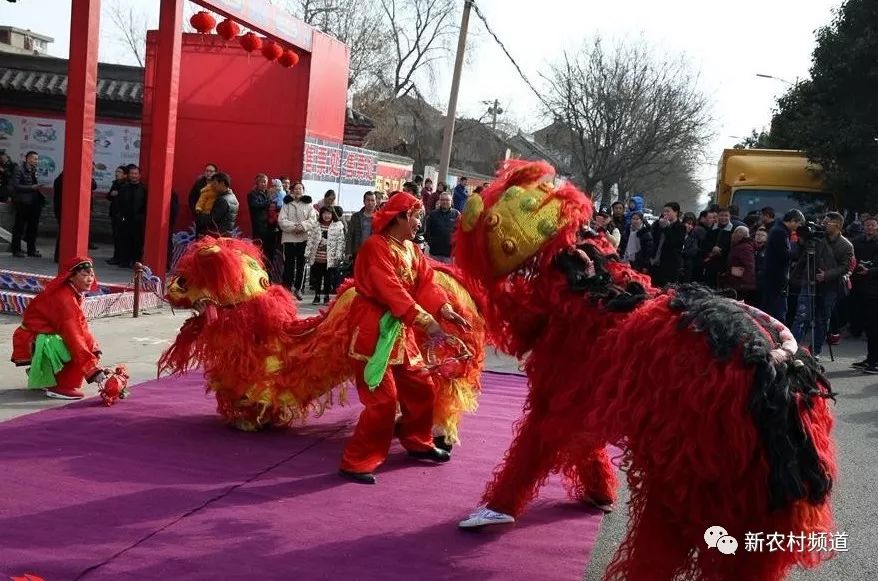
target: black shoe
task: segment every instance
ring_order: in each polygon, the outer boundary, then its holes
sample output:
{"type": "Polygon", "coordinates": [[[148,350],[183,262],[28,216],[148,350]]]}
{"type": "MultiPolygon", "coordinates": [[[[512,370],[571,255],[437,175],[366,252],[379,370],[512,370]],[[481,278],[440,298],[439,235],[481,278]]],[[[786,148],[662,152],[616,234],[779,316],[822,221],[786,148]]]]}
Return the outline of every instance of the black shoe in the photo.
{"type": "Polygon", "coordinates": [[[26,257],[26,254],[24,252],[20,251],[14,251],[13,250],[12,255],[17,258],[22,258],[26,257]]]}
{"type": "Polygon", "coordinates": [[[878,363],[873,363],[868,366],[864,368],[861,370],[865,373],[874,375],[878,375],[878,363]]]}
{"type": "Polygon", "coordinates": [[[313,305],[317,305],[320,304],[320,295],[315,295],[315,296],[312,302],[313,305]]]}
{"type": "Polygon", "coordinates": [[[451,453],[452,449],[453,449],[453,445],[447,442],[444,436],[434,436],[433,443],[435,447],[446,452],[451,453]]]}
{"type": "Polygon", "coordinates": [[[353,472],[341,469],[340,469],[338,474],[342,477],[355,483],[371,485],[375,485],[377,481],[373,473],[363,473],[353,472]]]}
{"type": "Polygon", "coordinates": [[[117,265],[120,263],[118,259],[114,258],[111,258],[106,260],[106,263],[110,265],[117,265]]]}
{"type": "Polygon", "coordinates": [[[43,256],[39,250],[35,250],[27,253],[28,258],[29,257],[33,257],[40,258],[43,256]]]}
{"type": "Polygon", "coordinates": [[[446,451],[435,447],[428,451],[408,451],[408,455],[413,458],[421,460],[428,460],[440,463],[448,462],[451,458],[451,455],[446,451]]]}
{"type": "Polygon", "coordinates": [[[870,361],[868,360],[865,360],[851,364],[851,367],[857,369],[864,369],[870,366],[870,361]]]}
{"type": "Polygon", "coordinates": [[[324,305],[329,304],[330,300],[330,299],[329,295],[325,295],[327,296],[324,296],[323,303],[324,305]]]}
{"type": "Polygon", "coordinates": [[[296,289],[293,293],[294,297],[298,300],[300,301],[303,300],[303,296],[301,292],[297,290],[296,289]]]}

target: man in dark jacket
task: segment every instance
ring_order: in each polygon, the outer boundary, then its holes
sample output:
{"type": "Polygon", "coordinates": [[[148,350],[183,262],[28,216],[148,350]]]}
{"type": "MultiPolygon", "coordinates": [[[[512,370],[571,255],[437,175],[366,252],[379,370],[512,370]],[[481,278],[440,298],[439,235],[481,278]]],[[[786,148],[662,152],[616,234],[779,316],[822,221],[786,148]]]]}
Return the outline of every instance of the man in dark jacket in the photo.
{"type": "Polygon", "coordinates": [[[865,319],[864,326],[867,342],[867,356],[865,360],[853,364],[852,366],[870,374],[878,374],[878,217],[870,216],[863,219],[864,234],[854,242],[855,255],[858,265],[852,276],[854,296],[855,296],[853,317],[861,317],[865,319]]]}
{"type": "Polygon", "coordinates": [[[188,198],[188,205],[191,213],[195,217],[195,208],[200,196],[201,191],[207,184],[210,179],[217,173],[218,169],[216,165],[212,163],[205,164],[203,175],[197,179],[190,190],[188,198]]]}
{"type": "Polygon", "coordinates": [[[653,223],[653,241],[655,245],[655,251],[651,261],[652,270],[651,274],[655,285],[664,286],[678,281],[682,268],[682,249],[686,233],[685,228],[680,220],[680,205],[675,202],[670,202],[663,207],[662,218],[653,223]]]}
{"type": "Polygon", "coordinates": [[[275,249],[275,238],[276,226],[269,225],[269,210],[276,199],[268,190],[268,175],[260,173],[255,177],[255,188],[247,196],[248,205],[250,213],[253,240],[260,240],[266,265],[270,269],[270,265],[275,249]]]}
{"type": "Polygon", "coordinates": [[[359,249],[372,232],[372,218],[377,206],[377,199],[374,192],[368,191],[363,195],[363,208],[352,215],[348,227],[346,234],[346,255],[351,263],[351,269],[359,249]]]}
{"type": "Polygon", "coordinates": [[[814,262],[812,271],[808,272],[807,240],[804,241],[803,250],[791,274],[791,279],[795,281],[801,289],[792,330],[796,340],[802,343],[811,322],[812,308],[814,315],[812,341],[813,354],[819,356],[826,337],[830,317],[838,297],[843,278],[851,272],[854,253],[853,245],[842,235],[844,217],[836,212],[828,212],[823,221],[825,236],[821,239],[814,240],[814,262]],[[812,276],[816,286],[814,296],[809,291],[812,276]]]}
{"type": "Polygon", "coordinates": [[[5,150],[0,150],[0,203],[8,201],[12,196],[14,190],[13,181],[16,166],[11,160],[5,150]]]}
{"type": "Polygon", "coordinates": [[[462,212],[469,196],[467,188],[468,180],[466,177],[459,177],[458,182],[453,191],[453,207],[460,212],[462,212]]]}
{"type": "Polygon", "coordinates": [[[211,180],[217,193],[217,196],[210,214],[210,219],[211,223],[207,230],[209,233],[220,236],[233,236],[237,223],[237,216],[239,208],[239,203],[234,193],[230,187],[230,179],[228,175],[222,172],[217,172],[211,180]]]}
{"type": "Polygon", "coordinates": [[[121,219],[122,243],[123,256],[119,258],[119,268],[130,268],[142,258],[146,222],[147,188],[140,180],[140,167],[131,163],[128,167],[127,183],[122,186],[118,197],[118,208],[121,219]]]}
{"type": "Polygon", "coordinates": [[[783,217],[781,221],[776,223],[769,232],[765,250],[765,272],[764,279],[760,281],[762,285],[763,297],[762,305],[765,312],[781,322],[786,322],[787,304],[787,297],[792,251],[790,240],[791,234],[806,220],[800,210],[790,210],[783,217]]]}
{"type": "MultiPolygon", "coordinates": [[[[56,242],[54,254],[54,262],[58,263],[61,234],[62,208],[63,196],[63,170],[56,178],[53,183],[53,202],[54,212],[58,226],[58,232],[56,238],[56,242]]],[[[97,183],[93,178],[91,181],[91,188],[92,196],[97,187],[97,183]]],[[[91,238],[91,228],[89,232],[91,238]]]]}
{"type": "Polygon", "coordinates": [[[720,208],[716,214],[717,218],[716,224],[709,230],[705,239],[705,260],[704,267],[706,284],[713,288],[717,288],[719,275],[726,271],[731,244],[731,237],[735,226],[732,221],[730,209],[720,208]]]}
{"type": "Polygon", "coordinates": [[[27,256],[40,257],[41,253],[36,249],[36,241],[40,216],[42,209],[46,202],[45,198],[39,188],[36,172],[39,158],[37,152],[31,151],[25,155],[25,162],[16,168],[13,175],[13,191],[12,196],[14,207],[15,217],[12,235],[11,250],[14,257],[25,257],[21,247],[22,237],[27,245],[27,256]]]}
{"type": "Polygon", "coordinates": [[[439,196],[437,209],[429,214],[426,221],[426,240],[429,247],[430,256],[440,262],[450,264],[452,252],[452,237],[461,213],[452,206],[452,194],[445,192],[439,196]]]}

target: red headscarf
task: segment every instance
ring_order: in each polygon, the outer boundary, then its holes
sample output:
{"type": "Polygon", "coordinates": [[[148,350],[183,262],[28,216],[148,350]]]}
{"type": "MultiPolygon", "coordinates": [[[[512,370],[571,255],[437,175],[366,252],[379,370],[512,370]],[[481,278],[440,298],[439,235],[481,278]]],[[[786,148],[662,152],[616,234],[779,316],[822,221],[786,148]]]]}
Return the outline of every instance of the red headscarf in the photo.
{"type": "Polygon", "coordinates": [[[397,191],[390,194],[388,201],[373,215],[372,222],[372,230],[376,233],[380,233],[400,214],[405,212],[408,213],[422,208],[422,204],[420,200],[414,196],[406,192],[397,191]]]}
{"type": "MultiPolygon", "coordinates": [[[[61,266],[60,272],[53,280],[46,284],[43,292],[54,290],[66,283],[71,278],[75,275],[79,266],[87,264],[93,268],[94,261],[88,256],[82,257],[74,257],[64,262],[61,266]]],[[[99,288],[96,275],[92,287],[88,290],[91,292],[95,291],[99,288]]]]}

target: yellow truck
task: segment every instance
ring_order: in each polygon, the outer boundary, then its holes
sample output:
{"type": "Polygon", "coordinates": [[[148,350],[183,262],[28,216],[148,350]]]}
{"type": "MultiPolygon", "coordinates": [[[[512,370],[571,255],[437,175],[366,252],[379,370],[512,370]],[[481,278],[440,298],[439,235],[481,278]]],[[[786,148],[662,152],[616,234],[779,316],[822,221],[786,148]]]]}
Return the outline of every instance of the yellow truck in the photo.
{"type": "Polygon", "coordinates": [[[758,211],[765,207],[772,207],[778,217],[790,209],[800,209],[806,216],[819,214],[834,207],[833,196],[825,190],[820,166],[810,162],[802,151],[761,149],[725,149],[718,166],[716,193],[716,202],[721,206],[737,205],[742,217],[753,211],[758,211]]]}

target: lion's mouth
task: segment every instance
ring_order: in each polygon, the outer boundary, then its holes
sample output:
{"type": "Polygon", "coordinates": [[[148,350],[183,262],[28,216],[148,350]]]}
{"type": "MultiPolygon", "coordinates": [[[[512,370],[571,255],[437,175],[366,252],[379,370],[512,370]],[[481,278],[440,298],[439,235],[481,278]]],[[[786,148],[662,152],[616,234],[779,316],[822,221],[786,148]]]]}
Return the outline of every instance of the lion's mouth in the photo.
{"type": "Polygon", "coordinates": [[[216,301],[209,297],[202,297],[194,302],[192,308],[200,315],[204,314],[207,310],[214,310],[219,306],[216,301]]]}

